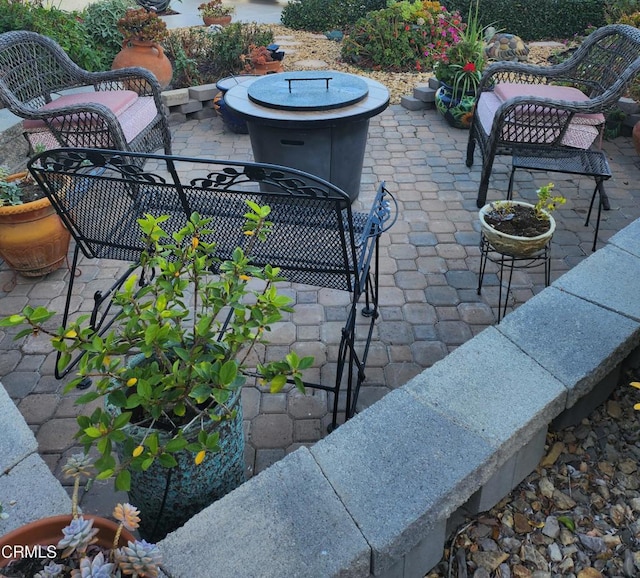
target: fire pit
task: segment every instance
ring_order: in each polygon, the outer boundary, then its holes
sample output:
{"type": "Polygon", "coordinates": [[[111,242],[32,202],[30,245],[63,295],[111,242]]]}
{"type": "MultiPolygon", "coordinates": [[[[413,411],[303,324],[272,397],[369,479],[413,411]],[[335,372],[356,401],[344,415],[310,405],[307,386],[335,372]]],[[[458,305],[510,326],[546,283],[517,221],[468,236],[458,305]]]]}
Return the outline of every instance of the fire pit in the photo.
{"type": "Polygon", "coordinates": [[[226,105],[237,114],[246,119],[255,160],[297,168],[321,177],[343,189],[353,201],[358,197],[368,129],[369,119],[383,111],[389,104],[389,92],[384,85],[367,78],[335,71],[293,71],[259,77],[231,88],[225,95],[226,105]]]}

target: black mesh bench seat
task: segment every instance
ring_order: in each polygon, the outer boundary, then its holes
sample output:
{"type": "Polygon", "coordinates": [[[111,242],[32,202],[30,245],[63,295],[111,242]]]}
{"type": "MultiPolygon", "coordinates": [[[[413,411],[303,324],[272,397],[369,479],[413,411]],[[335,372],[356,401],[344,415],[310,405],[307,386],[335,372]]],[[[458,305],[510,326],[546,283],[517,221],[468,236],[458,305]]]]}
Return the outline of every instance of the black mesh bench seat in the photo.
{"type": "Polygon", "coordinates": [[[250,255],[254,264],[281,267],[281,277],[291,282],[346,291],[351,294],[351,304],[342,334],[336,380],[333,384],[306,384],[334,393],[332,427],[337,426],[339,394],[343,377],[347,382],[345,420],[353,415],[360,386],[365,378],[364,371],[378,306],[378,239],[395,221],[395,201],[382,182],[368,212],[353,212],[348,195],[330,183],[295,169],[259,163],[210,160],[97,149],[64,148],[45,152],[32,159],[28,168],[47,195],[76,242],[63,322],[66,327],[80,252],[88,258],[104,258],[131,262],[131,269],[109,289],[96,294],[91,323],[102,331],[108,328],[107,314],[113,294],[137,266],[143,246],[137,220],[145,214],[170,216],[163,226],[169,233],[180,230],[194,211],[210,219],[211,239],[216,245],[216,256],[222,260],[229,258],[236,247],[243,247],[249,242],[243,231],[248,200],[270,207],[273,226],[265,242],[254,245],[250,255]],[[360,354],[355,351],[356,307],[362,296],[364,303],[363,313],[369,316],[367,336],[360,354]]]}

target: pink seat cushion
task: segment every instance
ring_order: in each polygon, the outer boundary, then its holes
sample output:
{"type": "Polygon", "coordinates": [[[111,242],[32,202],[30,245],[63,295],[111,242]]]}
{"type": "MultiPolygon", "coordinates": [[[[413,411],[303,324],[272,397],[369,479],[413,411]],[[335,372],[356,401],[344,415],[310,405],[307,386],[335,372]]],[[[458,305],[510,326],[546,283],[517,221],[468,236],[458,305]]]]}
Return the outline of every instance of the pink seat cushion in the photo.
{"type": "MultiPolygon", "coordinates": [[[[503,102],[515,97],[528,96],[539,97],[556,100],[583,102],[590,99],[581,91],[573,87],[558,86],[550,85],[509,83],[497,83],[494,89],[495,95],[503,102]]],[[[604,123],[605,119],[603,114],[599,113],[595,114],[576,114],[573,121],[582,124],[597,126],[604,123]]]]}
{"type": "MultiPolygon", "coordinates": [[[[138,95],[134,91],[126,90],[119,90],[115,91],[97,91],[68,94],[64,95],[41,107],[39,110],[47,110],[79,104],[95,103],[104,105],[108,108],[118,117],[138,99],[138,95]]],[[[25,130],[31,130],[46,127],[45,121],[40,120],[26,119],[22,122],[25,130]]]]}

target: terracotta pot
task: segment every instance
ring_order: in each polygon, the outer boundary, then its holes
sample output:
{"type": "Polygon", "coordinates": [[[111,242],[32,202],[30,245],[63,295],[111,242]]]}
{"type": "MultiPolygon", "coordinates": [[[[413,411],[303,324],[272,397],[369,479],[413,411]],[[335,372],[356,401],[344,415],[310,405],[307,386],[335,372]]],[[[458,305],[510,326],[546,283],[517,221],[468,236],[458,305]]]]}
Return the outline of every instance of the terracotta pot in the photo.
{"type": "Polygon", "coordinates": [[[284,71],[282,61],[271,61],[264,64],[254,64],[253,70],[256,75],[262,75],[275,73],[279,73],[284,71]]]}
{"type": "Polygon", "coordinates": [[[638,121],[634,126],[632,130],[632,138],[636,152],[639,156],[640,154],[640,121],[638,121]]]}
{"type": "MultiPolygon", "coordinates": [[[[485,215],[492,210],[491,202],[482,207],[479,212],[479,216],[482,232],[487,240],[493,247],[497,251],[502,254],[517,257],[528,257],[543,249],[551,239],[556,227],[555,219],[548,213],[550,226],[548,231],[540,235],[533,237],[516,236],[504,233],[495,229],[485,221],[485,215]]],[[[507,201],[513,204],[533,208],[532,204],[520,201],[507,201]]]]}
{"type": "Polygon", "coordinates": [[[229,24],[232,19],[232,15],[225,15],[223,16],[203,16],[203,21],[206,26],[216,25],[225,26],[229,24]]]}
{"type": "MultiPolygon", "coordinates": [[[[44,547],[57,544],[63,536],[62,529],[72,521],[72,515],[61,515],[41,519],[23,526],[5,535],[0,537],[0,552],[4,552],[0,559],[0,568],[4,568],[12,561],[21,558],[19,556],[5,555],[12,549],[6,547],[19,546],[28,546],[32,547],[40,545],[44,547]]],[[[95,516],[85,515],[84,519],[94,519],[93,527],[99,529],[97,545],[104,548],[111,548],[118,526],[114,521],[95,516]]],[[[127,542],[136,540],[128,530],[123,529],[118,542],[118,547],[126,546],[127,542]]]]}
{"type": "MultiPolygon", "coordinates": [[[[69,246],[70,235],[47,198],[13,206],[0,206],[0,257],[14,270],[24,276],[31,277],[43,276],[59,268],[66,258],[69,246]]],[[[9,180],[24,178],[27,172],[10,175],[9,180]]]]}
{"type": "Polygon", "coordinates": [[[173,73],[172,65],[160,44],[153,42],[144,42],[133,40],[128,40],[123,43],[122,49],[116,56],[112,64],[112,70],[135,66],[143,67],[152,72],[156,77],[162,88],[166,88],[171,81],[173,73]]]}

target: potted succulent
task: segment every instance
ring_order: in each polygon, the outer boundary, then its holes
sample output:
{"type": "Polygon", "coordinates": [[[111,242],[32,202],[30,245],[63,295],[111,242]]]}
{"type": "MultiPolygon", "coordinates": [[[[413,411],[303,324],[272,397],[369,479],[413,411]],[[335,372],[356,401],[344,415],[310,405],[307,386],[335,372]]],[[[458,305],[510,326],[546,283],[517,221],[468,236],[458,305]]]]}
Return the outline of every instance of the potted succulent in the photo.
{"type": "Polygon", "coordinates": [[[22,526],[0,538],[0,551],[4,552],[0,559],[0,567],[9,572],[6,576],[31,576],[37,578],[64,578],[77,576],[114,578],[123,574],[144,577],[158,577],[161,555],[157,546],[135,538],[131,533],[138,528],[140,520],[138,510],[129,504],[117,504],[113,512],[114,521],[102,517],[78,515],[78,490],[81,477],[90,474],[91,460],[81,453],[70,457],[63,469],[65,476],[74,478],[74,487],[72,499],[72,514],[49,517],[22,526]],[[23,555],[26,548],[32,555],[23,555]]]}
{"type": "Polygon", "coordinates": [[[441,84],[436,93],[436,107],[451,126],[458,128],[469,128],[472,120],[476,93],[486,63],[484,37],[484,30],[478,22],[478,1],[474,13],[470,12],[467,24],[458,27],[458,41],[450,45],[445,52],[437,57],[434,66],[434,74],[441,84]]]}
{"type": "Polygon", "coordinates": [[[153,72],[162,88],[166,88],[172,79],[173,71],[171,63],[165,54],[161,42],[167,38],[169,34],[165,23],[156,12],[141,7],[128,9],[125,14],[117,23],[118,30],[123,36],[122,50],[116,55],[112,64],[112,69],[119,69],[134,66],[141,66],[153,72]]]}
{"type": "Polygon", "coordinates": [[[551,214],[558,206],[565,203],[566,199],[560,195],[552,195],[553,182],[537,189],[538,202],[534,205],[530,203],[509,200],[492,202],[482,207],[479,212],[482,233],[494,249],[502,254],[517,257],[527,257],[543,249],[550,241],[556,226],[555,220],[551,214]]]}
{"type": "Polygon", "coordinates": [[[279,45],[273,44],[266,46],[257,46],[252,43],[249,47],[249,54],[240,56],[245,64],[245,70],[250,73],[261,75],[281,72],[284,70],[282,64],[285,53],[279,50],[279,45]]]}
{"type": "Polygon", "coordinates": [[[32,277],[45,275],[59,268],[67,257],[70,235],[43,192],[27,172],[10,174],[6,166],[0,166],[0,257],[15,271],[25,276],[32,277]]]}
{"type": "Polygon", "coordinates": [[[231,6],[224,5],[221,0],[209,0],[208,2],[202,3],[198,6],[198,10],[206,26],[217,25],[224,26],[230,23],[234,12],[235,8],[231,6]]]}
{"type": "Polygon", "coordinates": [[[36,331],[51,334],[54,348],[63,353],[59,364],[66,368],[74,352],[85,351],[78,366],[78,377],[66,386],[68,392],[88,376],[96,387],[76,400],[82,405],[102,398],[106,405],[78,418],[77,436],[87,452],[93,447],[101,455],[95,462],[98,480],[114,477],[116,489],[129,491],[129,498],[143,512],[142,537],[154,540],[185,523],[192,515],[244,482],[244,444],[240,391],[247,378],[258,379],[278,392],[290,378],[303,392],[302,371],[312,365],[313,357],[300,358],[292,351],[282,359],[261,364],[259,354],[271,325],[280,319],[283,311],[290,311],[290,298],[277,293],[278,268],[253,266],[247,254],[268,235],[270,209],[250,202],[243,233],[250,239],[246,253],[237,247],[231,261],[217,262],[209,222],[194,214],[188,224],[170,238],[161,227],[168,217],[149,217],[139,220],[146,248],[140,260],[149,282],[140,289],[133,274],[113,299],[121,311],[106,335],[101,336],[86,323],[86,317],[54,331],[46,325],[55,313],[40,307],[26,307],[21,313],[1,320],[0,326],[29,325],[16,335],[16,339],[36,331]]]}

